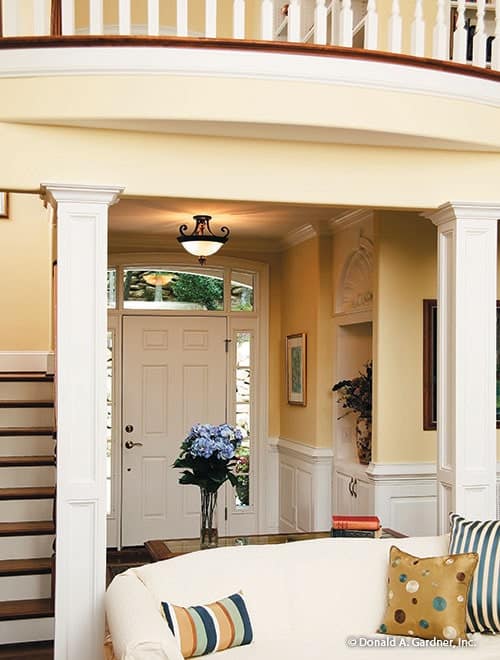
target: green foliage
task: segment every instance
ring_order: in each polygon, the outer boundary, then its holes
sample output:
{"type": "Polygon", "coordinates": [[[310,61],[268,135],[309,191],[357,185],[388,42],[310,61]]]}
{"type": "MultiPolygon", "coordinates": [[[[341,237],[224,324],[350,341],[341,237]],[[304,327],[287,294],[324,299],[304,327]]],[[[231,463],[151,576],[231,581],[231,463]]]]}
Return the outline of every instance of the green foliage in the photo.
{"type": "Polygon", "coordinates": [[[332,391],[338,392],[340,396],[337,400],[347,410],[340,418],[352,412],[358,413],[359,418],[371,421],[372,415],[372,360],[366,363],[364,373],[360,372],[359,376],[349,380],[344,380],[340,381],[333,386],[332,391]]]}
{"type": "Polygon", "coordinates": [[[181,302],[194,302],[202,305],[208,310],[214,310],[221,309],[221,305],[223,298],[223,281],[215,278],[199,275],[187,273],[179,273],[175,281],[173,281],[171,287],[176,299],[181,302]]]}

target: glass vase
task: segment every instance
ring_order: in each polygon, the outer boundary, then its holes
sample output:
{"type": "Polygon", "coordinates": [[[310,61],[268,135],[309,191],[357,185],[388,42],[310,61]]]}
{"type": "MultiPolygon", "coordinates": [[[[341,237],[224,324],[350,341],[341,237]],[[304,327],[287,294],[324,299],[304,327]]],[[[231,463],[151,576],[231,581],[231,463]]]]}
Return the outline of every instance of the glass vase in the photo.
{"type": "Polygon", "coordinates": [[[200,488],[201,502],[200,546],[201,549],[214,548],[218,546],[218,536],[216,515],[217,491],[213,492],[209,491],[204,488],[200,488]]]}

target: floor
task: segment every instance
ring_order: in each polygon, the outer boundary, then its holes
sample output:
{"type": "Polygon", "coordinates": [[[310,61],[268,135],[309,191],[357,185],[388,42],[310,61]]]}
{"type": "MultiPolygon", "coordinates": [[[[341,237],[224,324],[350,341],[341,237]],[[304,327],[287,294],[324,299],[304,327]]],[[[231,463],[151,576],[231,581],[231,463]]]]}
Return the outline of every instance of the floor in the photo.
{"type": "MultiPolygon", "coordinates": [[[[118,574],[131,567],[148,563],[152,560],[143,545],[139,547],[129,548],[120,551],[108,549],[107,558],[107,585],[118,574]]],[[[24,659],[35,660],[53,660],[53,642],[40,642],[36,643],[17,645],[8,645],[0,646],[0,660],[20,660],[24,659]]]]}

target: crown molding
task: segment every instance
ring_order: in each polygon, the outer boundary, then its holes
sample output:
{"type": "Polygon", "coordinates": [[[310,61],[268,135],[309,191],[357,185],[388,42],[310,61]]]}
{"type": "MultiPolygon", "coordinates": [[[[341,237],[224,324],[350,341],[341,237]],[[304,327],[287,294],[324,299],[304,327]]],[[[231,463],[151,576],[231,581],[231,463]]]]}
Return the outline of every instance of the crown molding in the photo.
{"type": "Polygon", "coordinates": [[[348,211],[333,218],[328,223],[331,234],[335,234],[357,225],[364,221],[373,220],[374,211],[371,209],[355,209],[357,210],[348,211]]]}
{"type": "Polygon", "coordinates": [[[279,246],[280,251],[284,251],[290,248],[320,235],[318,231],[312,224],[306,224],[290,232],[280,241],[279,246]]]}

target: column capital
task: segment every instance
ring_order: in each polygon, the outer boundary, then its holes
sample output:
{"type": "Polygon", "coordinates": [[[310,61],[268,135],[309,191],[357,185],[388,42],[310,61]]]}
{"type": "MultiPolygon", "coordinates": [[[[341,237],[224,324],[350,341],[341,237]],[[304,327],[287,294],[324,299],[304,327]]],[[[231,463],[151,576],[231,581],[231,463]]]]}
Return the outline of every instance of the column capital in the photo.
{"type": "Polygon", "coordinates": [[[445,203],[433,211],[422,213],[422,216],[431,220],[434,224],[438,226],[454,220],[500,220],[500,203],[464,202],[454,201],[445,203]]]}
{"type": "Polygon", "coordinates": [[[86,185],[49,182],[51,183],[41,183],[40,188],[40,197],[51,205],[56,209],[58,204],[64,202],[68,203],[99,204],[110,206],[117,203],[124,190],[124,186],[86,185]]]}

